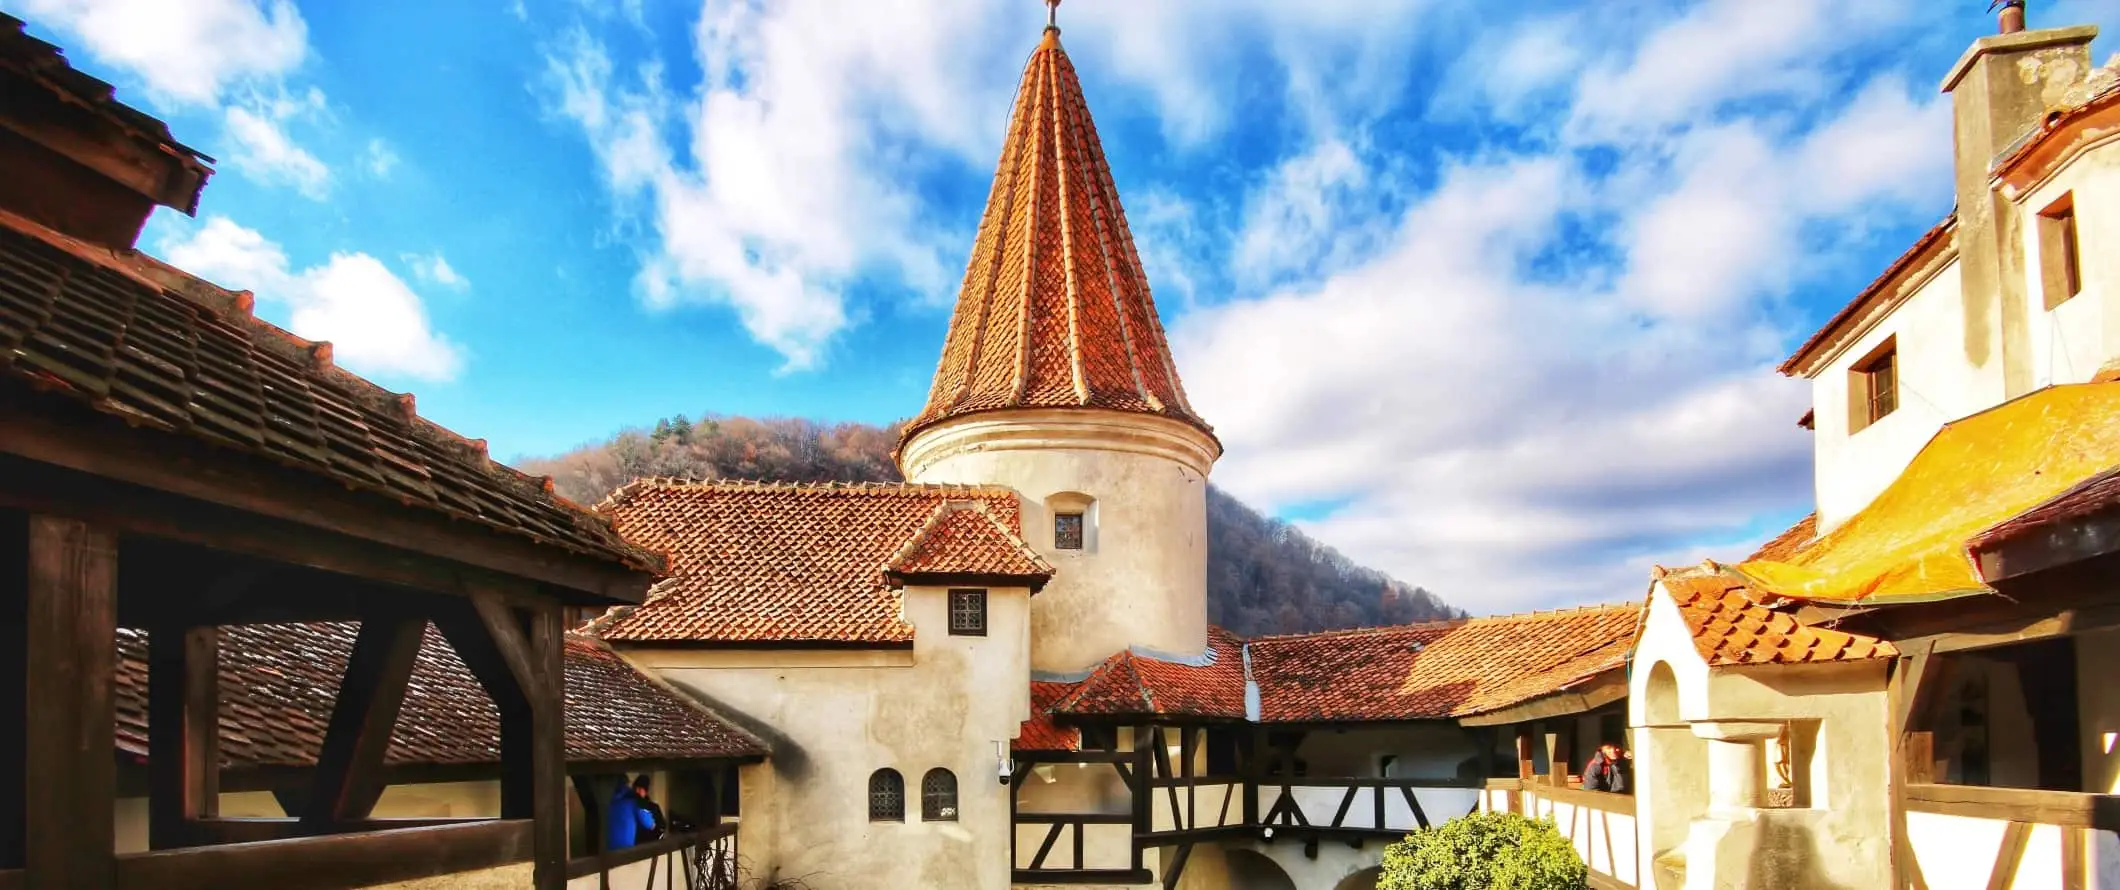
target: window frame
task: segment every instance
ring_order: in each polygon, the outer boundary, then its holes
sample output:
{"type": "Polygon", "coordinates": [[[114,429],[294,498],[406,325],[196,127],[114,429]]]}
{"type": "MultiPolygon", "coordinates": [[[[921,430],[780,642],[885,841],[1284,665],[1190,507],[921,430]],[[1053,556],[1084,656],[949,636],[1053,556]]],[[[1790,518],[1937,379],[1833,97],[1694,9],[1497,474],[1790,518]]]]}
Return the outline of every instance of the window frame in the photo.
{"type": "Polygon", "coordinates": [[[937,767],[924,773],[921,788],[921,814],[923,822],[959,822],[959,806],[958,783],[954,773],[945,768],[937,767]]]}
{"type": "Polygon", "coordinates": [[[1859,360],[1851,364],[1849,370],[1850,434],[1866,429],[1894,413],[1899,406],[1902,386],[1895,335],[1888,337],[1859,360]]]}
{"type": "Polygon", "coordinates": [[[1054,511],[1053,518],[1054,550],[1059,551],[1081,552],[1087,549],[1087,533],[1088,517],[1087,510],[1076,510],[1054,511]],[[1072,519],[1074,524],[1072,546],[1069,546],[1062,534],[1062,521],[1072,519]]]}
{"type": "Polygon", "coordinates": [[[948,635],[984,637],[988,634],[989,622],[988,590],[977,588],[954,588],[947,591],[946,602],[948,635]],[[976,626],[960,623],[960,615],[977,614],[976,626]],[[976,603],[976,610],[960,609],[960,603],[976,603]]]}
{"type": "Polygon", "coordinates": [[[2040,254],[2040,275],[2046,309],[2052,310],[2081,294],[2083,285],[2080,222],[2073,203],[2073,193],[2066,193],[2039,213],[2036,223],[2040,254]]]}
{"type": "Polygon", "coordinates": [[[869,821],[873,823],[892,822],[902,823],[906,821],[905,785],[902,774],[892,768],[886,767],[874,771],[870,776],[868,790],[868,805],[869,821]]]}

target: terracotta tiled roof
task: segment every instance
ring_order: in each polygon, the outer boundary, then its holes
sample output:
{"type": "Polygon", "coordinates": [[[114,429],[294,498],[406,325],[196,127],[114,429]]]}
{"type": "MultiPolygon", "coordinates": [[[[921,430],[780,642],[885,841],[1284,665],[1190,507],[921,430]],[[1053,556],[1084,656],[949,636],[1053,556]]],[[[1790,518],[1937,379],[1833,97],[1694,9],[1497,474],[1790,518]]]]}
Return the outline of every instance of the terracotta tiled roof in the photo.
{"type": "Polygon", "coordinates": [[[1015,752],[1071,752],[1081,750],[1080,730],[1060,726],[1055,722],[1052,708],[1078,688],[1076,683],[1032,681],[1030,691],[1032,717],[1023,723],[1020,732],[1011,747],[1015,752]]]}
{"type": "Polygon", "coordinates": [[[166,432],[283,465],[410,506],[648,572],[660,567],[659,559],[622,541],[606,520],[551,493],[551,480],[532,478],[489,459],[483,441],[467,440],[416,415],[412,396],[393,394],[331,364],[329,344],[306,341],[250,315],[250,295],[229,292],[137,254],[93,247],[0,211],[0,386],[31,388],[61,395],[132,425],[166,432]]]}
{"type": "Polygon", "coordinates": [[[1753,664],[1785,664],[1848,661],[1897,656],[1890,642],[1799,622],[1789,613],[1771,608],[1754,598],[1768,596],[1749,591],[1741,579],[1719,571],[1691,569],[1668,573],[1658,581],[1673,599],[1692,632],[1696,648],[1710,666],[1753,664]]]}
{"type": "Polygon", "coordinates": [[[1371,629],[1256,639],[1250,645],[1253,678],[1259,683],[1263,721],[1284,722],[1431,719],[1473,716],[1557,692],[1624,664],[1634,640],[1640,607],[1616,605],[1371,629]]]}
{"type": "MultiPolygon", "coordinates": [[[[601,506],[630,540],[670,555],[669,578],[653,589],[644,605],[618,609],[596,626],[606,640],[633,642],[749,644],[903,644],[912,641],[912,628],[901,619],[901,591],[885,576],[890,563],[915,541],[945,504],[976,504],[1011,536],[1019,534],[1018,495],[1005,488],[915,484],[813,485],[643,480],[624,486],[601,506]]],[[[1004,557],[994,547],[965,565],[1004,557]]],[[[949,562],[938,554],[932,564],[949,562]]]]}
{"type": "Polygon", "coordinates": [[[2068,490],[1995,526],[1973,538],[1969,543],[1973,549],[1978,550],[2041,532],[2057,524],[2120,508],[2120,467],[2089,478],[2068,490]]]}
{"type": "Polygon", "coordinates": [[[1054,575],[1054,568],[984,508],[984,501],[938,503],[924,527],[888,561],[889,574],[904,579],[967,577],[1018,578],[1026,580],[1035,591],[1054,575]]]}
{"type": "MultiPolygon", "coordinates": [[[[220,652],[220,750],[224,767],[311,766],[316,762],[358,626],[349,623],[230,626],[222,629],[220,652]]],[[[767,753],[761,742],[635,669],[594,639],[570,634],[564,649],[566,712],[565,744],[568,761],[580,763],[756,757],[767,753]]],[[[439,633],[429,626],[386,758],[392,765],[455,765],[493,763],[499,760],[499,717],[487,694],[439,633]]],[[[116,681],[119,749],[140,758],[147,753],[147,633],[120,629],[116,681]]]]}
{"type": "Polygon", "coordinates": [[[1240,720],[1246,717],[1243,641],[1221,628],[1210,627],[1208,660],[1201,664],[1187,664],[1123,651],[1109,658],[1052,710],[1065,716],[1178,716],[1240,720]]]}
{"type": "Polygon", "coordinates": [[[1817,516],[1815,512],[1805,516],[1788,529],[1763,544],[1746,561],[1760,560],[1785,561],[1817,538],[1817,516]]]}
{"type": "Polygon", "coordinates": [[[943,419],[994,409],[1088,407],[1160,415],[1212,432],[1187,402],[1118,195],[1079,82],[1055,30],[1049,30],[1026,67],[995,178],[926,407],[905,429],[904,441],[943,419]]]}

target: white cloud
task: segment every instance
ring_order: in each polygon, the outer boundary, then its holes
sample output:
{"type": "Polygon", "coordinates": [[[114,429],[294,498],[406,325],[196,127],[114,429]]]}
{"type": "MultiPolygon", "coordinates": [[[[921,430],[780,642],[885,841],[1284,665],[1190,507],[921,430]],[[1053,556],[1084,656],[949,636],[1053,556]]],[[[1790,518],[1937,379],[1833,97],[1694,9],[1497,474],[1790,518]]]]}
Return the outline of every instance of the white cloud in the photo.
{"type": "Polygon", "coordinates": [[[401,258],[413,270],[415,277],[424,282],[458,290],[468,289],[471,283],[453,268],[442,254],[438,252],[430,254],[407,254],[401,258]]]}
{"type": "Polygon", "coordinates": [[[216,105],[226,87],[246,81],[272,81],[292,71],[307,57],[306,25],[292,2],[273,0],[262,6],[252,0],[24,0],[21,13],[29,19],[74,33],[90,53],[136,72],[155,95],[170,101],[200,105],[216,105]]]}
{"type": "MultiPolygon", "coordinates": [[[[1373,253],[1322,277],[1188,314],[1172,327],[1189,391],[1229,448],[1215,479],[1260,505],[1344,504],[1306,528],[1350,554],[1481,613],[1640,596],[1649,563],[1682,564],[1752,535],[1759,516],[1785,515],[1809,502],[1809,437],[1793,424],[1809,402],[1808,385],[1773,375],[1792,327],[1777,313],[1792,289],[1848,257],[1844,247],[1877,225],[1903,225],[1948,204],[1950,135],[1947,104],[1883,73],[1848,91],[1815,88],[1847,46],[1907,25],[1903,3],[1856,2],[1845,29],[1817,31],[1818,3],[1752,4],[1711,0],[1660,24],[1581,22],[1583,28],[1619,38],[1577,70],[1549,63],[1538,26],[1522,31],[1483,84],[1462,80],[1479,62],[1460,62],[1453,74],[1462,86],[1536,105],[1538,93],[1559,93],[1556,117],[1463,103],[1449,114],[1528,125],[1508,150],[1462,150],[1373,253]]],[[[1389,153],[1355,146],[1356,168],[1314,142],[1251,192],[1251,214],[1233,253],[1296,263],[1334,255],[1377,188],[1398,185],[1389,153]]],[[[1491,59],[1496,45],[1473,42],[1468,54],[1491,59]]]]}
{"type": "Polygon", "coordinates": [[[387,179],[392,173],[401,160],[393,148],[382,138],[372,138],[361,156],[361,166],[372,176],[378,179],[387,179]]]}
{"type": "Polygon", "coordinates": [[[318,158],[292,141],[286,133],[283,119],[242,107],[229,107],[225,113],[225,125],[234,150],[229,159],[236,169],[263,183],[291,186],[308,198],[320,200],[328,196],[332,173],[318,158]]]}
{"type": "Polygon", "coordinates": [[[159,247],[168,262],[229,288],[252,290],[267,307],[277,305],[286,309],[289,330],[305,338],[332,342],[335,361],[357,372],[441,381],[454,378],[465,361],[459,346],[434,332],[420,297],[377,259],[364,253],[334,253],[324,264],[294,271],[282,248],[259,233],[221,217],[212,217],[187,234],[171,235],[159,247]]]}

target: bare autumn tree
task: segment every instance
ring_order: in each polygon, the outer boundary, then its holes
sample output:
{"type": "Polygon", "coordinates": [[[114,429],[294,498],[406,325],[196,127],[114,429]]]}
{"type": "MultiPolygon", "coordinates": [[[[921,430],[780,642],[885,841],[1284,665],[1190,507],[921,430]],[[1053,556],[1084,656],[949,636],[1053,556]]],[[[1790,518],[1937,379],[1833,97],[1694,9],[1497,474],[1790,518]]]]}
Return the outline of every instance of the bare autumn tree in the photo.
{"type": "MultiPolygon", "coordinates": [[[[893,482],[902,480],[891,454],[901,427],[853,423],[823,424],[805,419],[705,415],[696,420],[682,416],[660,420],[650,427],[626,430],[606,441],[585,445],[560,456],[518,461],[525,472],[552,476],[561,495],[592,505],[629,480],[649,476],[801,482],[893,482]]],[[[1460,617],[1464,614],[1428,591],[1360,565],[1289,524],[1262,515],[1213,486],[1208,487],[1209,619],[1240,635],[1288,633],[1460,617]]]]}

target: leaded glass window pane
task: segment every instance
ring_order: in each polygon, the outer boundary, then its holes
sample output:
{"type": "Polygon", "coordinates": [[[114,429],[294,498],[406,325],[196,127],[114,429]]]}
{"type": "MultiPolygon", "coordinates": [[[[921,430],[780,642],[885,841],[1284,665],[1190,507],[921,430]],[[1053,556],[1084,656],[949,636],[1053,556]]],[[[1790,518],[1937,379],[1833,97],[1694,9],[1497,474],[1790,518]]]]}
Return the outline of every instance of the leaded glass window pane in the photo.
{"type": "Polygon", "coordinates": [[[1077,512],[1055,513],[1055,548],[1059,550],[1083,550],[1084,528],[1084,514],[1077,512]]]}

